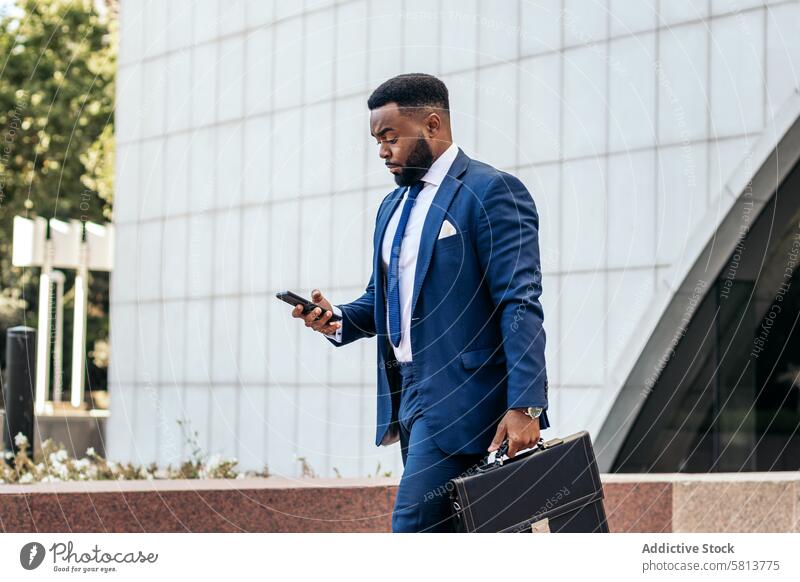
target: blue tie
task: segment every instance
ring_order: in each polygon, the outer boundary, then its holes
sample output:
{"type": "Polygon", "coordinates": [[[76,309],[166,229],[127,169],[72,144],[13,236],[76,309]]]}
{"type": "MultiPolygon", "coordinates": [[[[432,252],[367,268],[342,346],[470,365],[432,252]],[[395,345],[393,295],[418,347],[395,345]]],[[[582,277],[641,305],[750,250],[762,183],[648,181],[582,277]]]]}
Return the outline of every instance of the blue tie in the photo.
{"type": "Polygon", "coordinates": [[[397,227],[392,244],[389,265],[387,288],[388,310],[390,339],[393,346],[398,347],[401,340],[401,315],[399,293],[399,263],[401,246],[406,226],[413,206],[424,185],[424,181],[417,181],[409,190],[397,227]]]}

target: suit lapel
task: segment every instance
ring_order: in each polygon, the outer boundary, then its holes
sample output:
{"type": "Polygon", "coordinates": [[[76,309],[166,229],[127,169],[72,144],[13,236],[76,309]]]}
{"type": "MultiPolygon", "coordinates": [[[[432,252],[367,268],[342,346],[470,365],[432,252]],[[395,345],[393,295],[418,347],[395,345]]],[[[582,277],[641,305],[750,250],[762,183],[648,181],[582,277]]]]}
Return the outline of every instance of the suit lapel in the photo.
{"type": "Polygon", "coordinates": [[[379,215],[376,227],[376,236],[374,240],[373,266],[374,280],[376,298],[375,303],[377,310],[376,326],[380,337],[386,334],[385,325],[385,302],[383,281],[382,252],[382,243],[388,223],[402,197],[407,187],[400,187],[395,190],[382,204],[378,211],[379,215]]]}
{"type": "Polygon", "coordinates": [[[459,178],[466,169],[470,158],[459,147],[457,155],[436,193],[424,221],[416,265],[411,313],[413,315],[420,291],[428,269],[432,255],[434,246],[440,230],[447,210],[452,200],[462,183],[459,178]]]}

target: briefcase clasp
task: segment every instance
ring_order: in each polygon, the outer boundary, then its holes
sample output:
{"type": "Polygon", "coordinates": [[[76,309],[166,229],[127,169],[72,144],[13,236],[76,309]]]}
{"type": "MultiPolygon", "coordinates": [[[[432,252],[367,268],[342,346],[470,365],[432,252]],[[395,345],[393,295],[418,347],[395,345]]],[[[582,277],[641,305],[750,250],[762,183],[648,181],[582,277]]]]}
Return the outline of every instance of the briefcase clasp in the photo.
{"type": "Polygon", "coordinates": [[[562,438],[554,438],[549,440],[543,443],[540,437],[540,441],[537,446],[541,449],[544,450],[553,446],[560,444],[564,442],[562,438]]]}

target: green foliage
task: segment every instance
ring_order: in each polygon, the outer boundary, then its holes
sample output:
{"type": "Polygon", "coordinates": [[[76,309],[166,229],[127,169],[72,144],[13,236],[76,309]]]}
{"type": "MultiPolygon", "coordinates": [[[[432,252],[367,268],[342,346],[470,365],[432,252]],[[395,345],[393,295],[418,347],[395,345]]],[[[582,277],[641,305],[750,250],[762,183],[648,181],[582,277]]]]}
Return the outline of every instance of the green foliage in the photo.
{"type": "MultiPolygon", "coordinates": [[[[11,266],[12,217],[19,215],[98,221],[110,220],[113,191],[114,140],[113,135],[114,85],[117,44],[116,0],[107,0],[103,3],[92,0],[18,0],[12,5],[7,5],[0,19],[0,52],[4,60],[0,73],[0,318],[0,333],[8,326],[24,323],[36,325],[36,284],[30,269],[22,270],[11,266]],[[21,297],[24,311],[18,309],[21,297]]],[[[95,342],[107,338],[107,276],[98,274],[96,287],[90,291],[87,349],[92,352],[95,342]]]]}

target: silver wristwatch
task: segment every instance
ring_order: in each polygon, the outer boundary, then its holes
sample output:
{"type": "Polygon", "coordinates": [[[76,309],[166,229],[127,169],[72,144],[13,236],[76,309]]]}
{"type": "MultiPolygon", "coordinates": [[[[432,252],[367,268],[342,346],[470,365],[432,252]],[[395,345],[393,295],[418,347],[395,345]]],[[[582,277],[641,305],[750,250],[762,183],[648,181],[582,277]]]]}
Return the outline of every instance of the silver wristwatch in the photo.
{"type": "Polygon", "coordinates": [[[532,419],[537,419],[541,415],[543,411],[543,407],[529,407],[525,408],[518,408],[532,419]]]}

